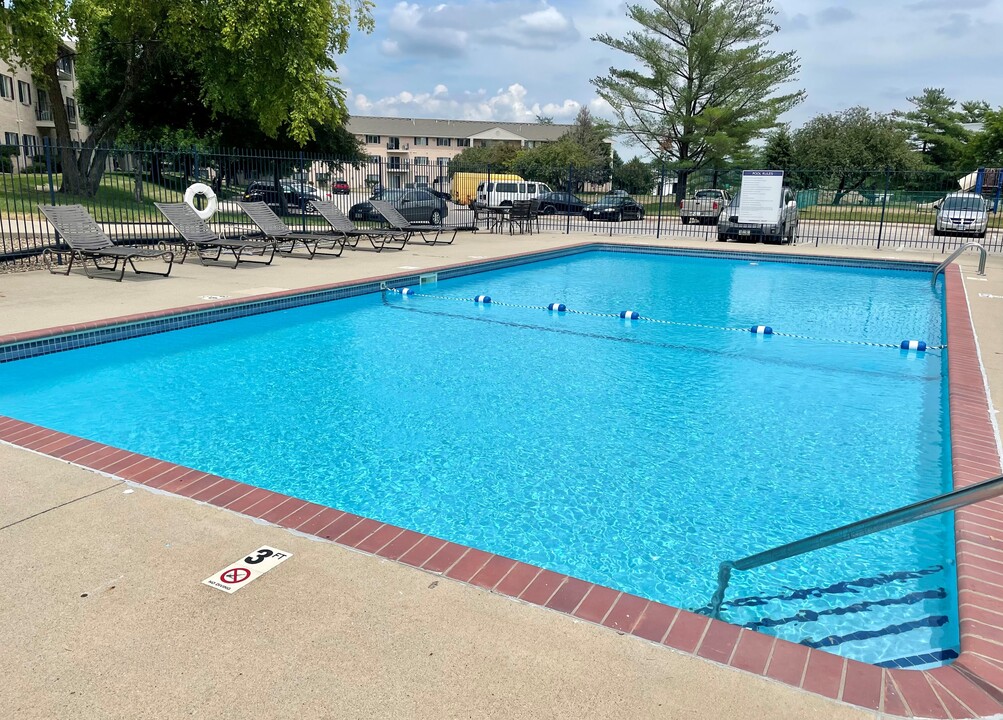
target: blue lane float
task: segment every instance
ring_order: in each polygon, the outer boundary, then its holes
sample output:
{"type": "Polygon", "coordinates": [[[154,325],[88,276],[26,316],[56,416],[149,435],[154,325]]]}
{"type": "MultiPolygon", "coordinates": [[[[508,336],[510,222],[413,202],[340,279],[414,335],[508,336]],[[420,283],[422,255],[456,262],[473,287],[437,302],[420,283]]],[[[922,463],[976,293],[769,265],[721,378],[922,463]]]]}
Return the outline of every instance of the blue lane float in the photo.
{"type": "Polygon", "coordinates": [[[405,287],[400,290],[400,294],[405,296],[410,295],[414,295],[415,293],[411,288],[405,287]]]}
{"type": "Polygon", "coordinates": [[[552,303],[548,305],[548,311],[559,312],[566,312],[567,308],[565,304],[561,303],[552,303]]]}
{"type": "Polygon", "coordinates": [[[750,332],[757,335],[772,335],[773,331],[772,327],[763,325],[757,325],[750,328],[750,332]]]}
{"type": "Polygon", "coordinates": [[[474,302],[478,304],[491,304],[491,297],[487,295],[479,295],[474,298],[474,302]]]}
{"type": "Polygon", "coordinates": [[[912,351],[923,352],[927,350],[927,346],[926,342],[918,340],[903,340],[900,345],[901,350],[908,350],[912,351]]]}
{"type": "Polygon", "coordinates": [[[620,312],[619,316],[621,319],[636,320],[640,318],[640,314],[636,311],[628,310],[624,310],[620,312]]]}

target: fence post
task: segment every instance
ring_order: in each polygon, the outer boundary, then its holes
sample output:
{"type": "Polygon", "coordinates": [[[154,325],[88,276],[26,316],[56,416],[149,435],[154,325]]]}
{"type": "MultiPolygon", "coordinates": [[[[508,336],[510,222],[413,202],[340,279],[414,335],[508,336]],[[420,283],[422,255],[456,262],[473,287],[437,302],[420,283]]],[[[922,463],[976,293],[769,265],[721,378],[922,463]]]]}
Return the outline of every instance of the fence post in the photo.
{"type": "Polygon", "coordinates": [[[200,175],[199,156],[197,148],[193,148],[194,166],[194,182],[200,182],[200,175]]]}
{"type": "MultiPolygon", "coordinates": [[[[299,191],[300,189],[301,228],[306,233],[306,199],[305,194],[306,180],[300,182],[299,191]]],[[[299,150],[299,160],[298,158],[299,172],[302,178],[305,174],[306,176],[303,151],[299,150]]]]}
{"type": "MultiPolygon", "coordinates": [[[[572,165],[569,164],[568,169],[566,191],[570,196],[572,193],[572,176],[573,170],[572,165]]],[[[570,204],[569,209],[566,214],[566,235],[570,235],[570,223],[571,217],[570,204]]]]}
{"type": "MultiPolygon", "coordinates": [[[[45,136],[43,143],[50,198],[50,203],[54,206],[56,203],[55,198],[52,167],[51,146],[51,139],[45,136]]],[[[57,247],[60,245],[60,236],[57,229],[55,236],[57,247]]],[[[62,257],[61,253],[57,253],[57,264],[62,265],[62,257]]]]}
{"type": "Polygon", "coordinates": [[[659,239],[662,220],[662,214],[664,201],[665,175],[665,162],[663,157],[661,162],[660,177],[658,188],[659,193],[658,214],[656,229],[656,239],[659,239]]]}
{"type": "Polygon", "coordinates": [[[879,231],[876,249],[880,250],[881,246],[886,210],[890,181],[891,168],[886,166],[885,175],[884,190],[882,202],[882,211],[879,226],[879,231]]]}

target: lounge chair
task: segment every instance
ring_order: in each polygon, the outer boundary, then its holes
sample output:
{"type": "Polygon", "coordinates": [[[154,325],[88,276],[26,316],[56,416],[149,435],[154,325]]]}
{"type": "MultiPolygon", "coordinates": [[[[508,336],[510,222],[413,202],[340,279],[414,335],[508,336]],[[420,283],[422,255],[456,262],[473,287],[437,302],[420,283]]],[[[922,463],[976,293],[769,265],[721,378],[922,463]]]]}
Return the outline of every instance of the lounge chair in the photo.
{"type": "Polygon", "coordinates": [[[375,250],[380,251],[388,244],[395,245],[401,243],[396,249],[402,249],[408,241],[409,232],[388,228],[361,228],[355,225],[333,202],[314,200],[311,205],[325,221],[327,221],[334,231],[341,233],[349,247],[356,248],[361,238],[368,238],[375,250]]]}
{"type": "Polygon", "coordinates": [[[476,224],[462,225],[420,225],[411,223],[391,204],[385,201],[371,200],[370,202],[377,211],[393,229],[408,233],[408,237],[418,234],[426,244],[433,245],[439,243],[452,244],[458,231],[471,231],[476,232],[478,228],[476,224]],[[453,230],[450,240],[440,240],[443,232],[453,230]],[[426,236],[426,232],[430,233],[435,228],[435,235],[430,239],[426,236]]]}
{"type": "MultiPolygon", "coordinates": [[[[125,246],[116,246],[82,205],[70,205],[58,206],[38,205],[39,209],[57,231],[65,243],[70,247],[68,264],[65,271],[58,274],[69,275],[75,260],[80,260],[86,275],[90,278],[96,277],[88,270],[87,259],[92,261],[96,270],[118,272],[117,281],[122,282],[127,264],[138,274],[150,274],[168,277],[173,266],[174,253],[168,250],[125,246]],[[148,270],[139,270],[134,263],[135,258],[159,258],[163,258],[168,264],[167,272],[156,272],[148,270]],[[113,260],[113,266],[102,265],[100,260],[113,260]]],[[[56,273],[51,266],[52,255],[61,253],[48,247],[43,253],[43,260],[50,272],[56,273]]]]}
{"type": "Polygon", "coordinates": [[[207,261],[219,261],[224,250],[234,256],[234,269],[242,262],[270,265],[276,250],[276,243],[269,241],[265,242],[248,240],[242,237],[229,239],[212,231],[189,204],[182,203],[153,203],[182,237],[181,241],[167,241],[177,243],[183,246],[184,254],[179,262],[184,262],[189,250],[194,250],[203,266],[207,261]],[[264,257],[268,253],[268,260],[249,260],[248,256],[264,257]]]}
{"type": "Polygon", "coordinates": [[[345,234],[320,234],[298,233],[284,223],[264,201],[237,201],[236,203],[268,239],[275,242],[280,253],[291,254],[297,244],[301,244],[311,259],[315,257],[322,244],[325,249],[333,250],[337,247],[337,252],[320,253],[325,255],[340,256],[346,244],[345,234]]]}

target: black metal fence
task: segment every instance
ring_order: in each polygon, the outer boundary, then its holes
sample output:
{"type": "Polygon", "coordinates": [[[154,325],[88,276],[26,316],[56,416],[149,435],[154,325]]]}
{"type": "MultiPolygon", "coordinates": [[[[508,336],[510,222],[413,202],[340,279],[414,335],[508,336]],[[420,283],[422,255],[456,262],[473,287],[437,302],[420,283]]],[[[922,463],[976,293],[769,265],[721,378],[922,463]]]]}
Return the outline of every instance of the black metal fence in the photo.
{"type": "MultiPolygon", "coordinates": [[[[192,183],[206,183],[217,196],[218,209],[209,222],[214,229],[229,234],[254,234],[254,227],[234,203],[250,191],[267,200],[293,226],[303,230],[321,229],[327,226],[308,209],[309,196],[332,199],[347,212],[381,188],[424,188],[448,197],[446,224],[470,222],[473,212],[467,207],[481,181],[514,184],[518,194],[524,181],[529,191],[557,193],[544,203],[538,227],[544,232],[686,237],[710,242],[718,239],[718,228],[713,219],[703,222],[681,219],[677,192],[683,184],[690,199],[699,190],[713,188],[733,194],[741,187],[741,169],[677,171],[667,165],[645,176],[628,178],[574,168],[544,168],[522,181],[501,168],[450,168],[448,161],[416,156],[414,150],[388,151],[388,156],[355,163],[310,153],[268,151],[137,148],[116,148],[109,150],[93,193],[68,191],[63,179],[60,148],[45,144],[31,158],[23,154],[0,157],[0,263],[35,263],[44,247],[58,247],[58,237],[37,210],[39,204],[83,204],[117,243],[153,243],[176,237],[153,203],[181,201],[192,183]],[[611,194],[626,196],[633,204],[624,212],[612,214],[610,220],[591,219],[581,210],[611,194]]],[[[797,199],[799,218],[797,244],[832,244],[898,248],[919,248],[947,252],[972,238],[940,235],[934,233],[935,204],[949,193],[963,189],[957,173],[875,171],[855,174],[829,170],[787,170],[784,181],[797,199]]],[[[1001,208],[999,173],[988,172],[978,175],[978,188],[994,210],[1001,208]]],[[[1003,252],[1002,213],[991,212],[984,244],[989,251],[1003,252]]],[[[205,198],[195,197],[198,208],[205,198]]]]}

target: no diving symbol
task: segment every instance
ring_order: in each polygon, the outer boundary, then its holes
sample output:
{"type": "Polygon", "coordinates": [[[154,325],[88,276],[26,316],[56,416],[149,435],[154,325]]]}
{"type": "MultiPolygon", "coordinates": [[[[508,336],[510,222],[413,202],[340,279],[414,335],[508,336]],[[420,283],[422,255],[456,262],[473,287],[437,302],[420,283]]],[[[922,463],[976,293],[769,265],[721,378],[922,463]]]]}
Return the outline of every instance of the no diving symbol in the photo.
{"type": "Polygon", "coordinates": [[[223,583],[230,584],[235,584],[240,583],[246,580],[250,577],[251,573],[247,568],[237,567],[228,570],[221,574],[220,579],[223,583]]]}

